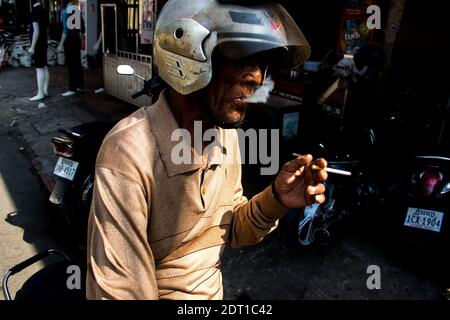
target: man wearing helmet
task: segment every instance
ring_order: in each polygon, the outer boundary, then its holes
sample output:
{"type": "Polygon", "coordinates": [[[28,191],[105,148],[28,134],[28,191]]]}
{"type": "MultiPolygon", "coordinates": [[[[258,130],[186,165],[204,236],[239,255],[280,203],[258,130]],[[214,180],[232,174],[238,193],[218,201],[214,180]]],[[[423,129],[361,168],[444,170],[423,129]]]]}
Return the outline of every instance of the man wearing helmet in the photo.
{"type": "MultiPolygon", "coordinates": [[[[117,124],[106,137],[97,158],[93,199],[88,227],[88,254],[87,299],[223,299],[220,259],[225,246],[235,247],[257,243],[277,226],[279,219],[291,208],[300,208],[315,202],[325,201],[323,181],[327,178],[326,170],[312,171],[312,155],[298,157],[283,166],[271,186],[249,200],[242,194],[240,151],[235,127],[244,119],[246,100],[264,81],[269,63],[283,62],[276,67],[292,68],[302,63],[309,57],[310,49],[300,30],[281,5],[271,4],[251,7],[220,3],[216,0],[169,0],[161,12],[155,29],[154,62],[160,75],[170,88],[163,91],[155,105],[140,109],[117,124]],[[202,150],[191,149],[195,162],[177,164],[173,160],[173,150],[178,142],[171,140],[172,133],[181,128],[193,133],[194,121],[202,121],[202,129],[215,128],[218,148],[208,150],[206,142],[202,150]]],[[[313,162],[324,169],[327,165],[324,159],[318,159],[313,162]]]]}

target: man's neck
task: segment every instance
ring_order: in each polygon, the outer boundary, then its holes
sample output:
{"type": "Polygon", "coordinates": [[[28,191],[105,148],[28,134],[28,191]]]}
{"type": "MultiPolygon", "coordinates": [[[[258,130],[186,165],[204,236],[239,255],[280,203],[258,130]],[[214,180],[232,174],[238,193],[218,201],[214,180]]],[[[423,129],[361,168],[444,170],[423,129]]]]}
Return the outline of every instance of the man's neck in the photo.
{"type": "MultiPolygon", "coordinates": [[[[205,110],[205,108],[199,100],[198,96],[194,94],[186,95],[182,95],[178,93],[173,89],[169,89],[167,94],[168,104],[179,127],[188,130],[191,136],[191,145],[195,146],[194,136],[195,138],[194,125],[194,121],[202,121],[202,136],[207,129],[214,127],[213,121],[205,110]]],[[[203,141],[202,146],[203,150],[209,143],[203,141]]]]}
{"type": "Polygon", "coordinates": [[[210,128],[214,127],[213,123],[208,114],[196,95],[192,94],[188,95],[182,95],[178,93],[174,90],[170,89],[167,94],[167,98],[169,103],[170,108],[179,127],[186,129],[190,131],[194,129],[194,121],[202,121],[202,127],[204,131],[210,128]]]}

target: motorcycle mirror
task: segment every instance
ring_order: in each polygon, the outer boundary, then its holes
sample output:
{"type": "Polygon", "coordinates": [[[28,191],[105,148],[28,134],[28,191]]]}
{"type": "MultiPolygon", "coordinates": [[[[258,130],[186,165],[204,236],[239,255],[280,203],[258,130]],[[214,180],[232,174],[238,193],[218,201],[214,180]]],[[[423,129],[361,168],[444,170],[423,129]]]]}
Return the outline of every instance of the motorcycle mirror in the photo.
{"type": "Polygon", "coordinates": [[[119,65],[117,68],[117,73],[123,75],[133,75],[134,73],[134,69],[129,65],[119,65]]]}

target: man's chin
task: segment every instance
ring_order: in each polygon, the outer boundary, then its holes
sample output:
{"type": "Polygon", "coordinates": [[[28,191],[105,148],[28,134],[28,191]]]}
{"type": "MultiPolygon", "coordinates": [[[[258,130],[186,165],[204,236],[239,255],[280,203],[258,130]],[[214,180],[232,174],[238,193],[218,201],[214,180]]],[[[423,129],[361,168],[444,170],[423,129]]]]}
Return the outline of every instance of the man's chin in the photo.
{"type": "Polygon", "coordinates": [[[222,122],[216,123],[216,125],[223,129],[235,129],[240,127],[244,121],[243,119],[242,121],[234,122],[222,122]]]}
{"type": "Polygon", "coordinates": [[[239,128],[242,124],[244,122],[245,116],[245,111],[242,116],[236,120],[226,120],[224,121],[217,119],[219,121],[216,121],[216,125],[224,129],[228,129],[239,128]]]}

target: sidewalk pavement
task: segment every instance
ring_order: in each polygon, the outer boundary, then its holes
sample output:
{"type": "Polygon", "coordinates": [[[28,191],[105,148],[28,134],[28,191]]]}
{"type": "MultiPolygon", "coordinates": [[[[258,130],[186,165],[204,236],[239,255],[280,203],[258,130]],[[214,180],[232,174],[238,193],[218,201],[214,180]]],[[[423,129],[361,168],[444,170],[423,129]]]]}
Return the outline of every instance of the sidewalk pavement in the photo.
{"type": "Polygon", "coordinates": [[[59,134],[58,129],[63,128],[67,129],[85,123],[96,121],[118,120],[133,112],[136,107],[103,93],[95,95],[94,90],[101,87],[101,70],[86,70],[84,74],[85,82],[85,89],[83,93],[70,97],[62,97],[61,94],[67,90],[68,83],[67,68],[62,66],[49,67],[50,74],[49,97],[41,101],[31,102],[27,99],[35,95],[37,88],[35,72],[34,68],[6,68],[0,69],[0,132],[8,132],[21,145],[20,149],[30,157],[33,165],[45,186],[50,191],[54,185],[53,170],[57,158],[53,153],[51,138],[59,134]]]}

